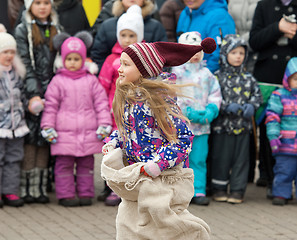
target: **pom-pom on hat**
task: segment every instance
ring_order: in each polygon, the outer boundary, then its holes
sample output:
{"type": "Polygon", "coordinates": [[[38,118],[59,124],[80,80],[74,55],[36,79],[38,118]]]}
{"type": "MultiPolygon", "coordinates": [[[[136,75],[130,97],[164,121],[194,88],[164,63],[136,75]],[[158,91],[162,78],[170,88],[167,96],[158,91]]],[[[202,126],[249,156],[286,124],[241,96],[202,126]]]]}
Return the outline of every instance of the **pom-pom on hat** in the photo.
{"type": "Polygon", "coordinates": [[[189,45],[170,42],[139,43],[132,44],[123,50],[133,61],[143,77],[148,78],[153,77],[157,77],[162,71],[163,67],[167,67],[176,66],[180,65],[186,62],[194,55],[198,52],[202,50],[206,53],[212,53],[216,48],[216,44],[213,38],[205,38],[199,46],[189,45]]]}
{"type": "Polygon", "coordinates": [[[143,40],[144,34],[144,25],[141,8],[137,5],[131,5],[133,6],[129,7],[126,13],[122,14],[117,23],[117,38],[119,41],[120,32],[127,29],[132,31],[136,33],[137,35],[137,42],[141,42],[143,40]]]}
{"type": "Polygon", "coordinates": [[[11,34],[4,32],[0,32],[0,52],[2,52],[8,50],[15,50],[16,52],[16,46],[17,46],[16,42],[14,38],[11,34]]]}
{"type": "MultiPolygon", "coordinates": [[[[25,7],[27,10],[30,9],[31,6],[34,0],[24,0],[25,7]]],[[[51,0],[51,4],[53,4],[53,0],[51,0]]]]}

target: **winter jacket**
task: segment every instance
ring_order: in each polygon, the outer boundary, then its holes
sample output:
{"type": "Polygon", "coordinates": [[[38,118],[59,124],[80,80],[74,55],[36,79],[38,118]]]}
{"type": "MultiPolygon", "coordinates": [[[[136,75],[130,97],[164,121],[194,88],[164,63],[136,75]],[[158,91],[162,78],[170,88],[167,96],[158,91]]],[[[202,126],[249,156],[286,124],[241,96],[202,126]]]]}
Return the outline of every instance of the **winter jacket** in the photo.
{"type": "Polygon", "coordinates": [[[295,63],[290,61],[287,66],[285,72],[283,79],[283,84],[284,88],[280,88],[272,93],[269,99],[267,108],[266,117],[267,136],[269,140],[276,139],[280,138],[281,144],[279,150],[275,155],[292,155],[297,156],[297,134],[297,89],[291,89],[288,83],[288,78],[293,74],[297,72],[296,61],[297,57],[293,58],[295,63]]]}
{"type": "MultiPolygon", "coordinates": [[[[116,17],[120,17],[125,11],[121,0],[108,0],[103,6],[98,17],[97,18],[93,26],[92,27],[92,32],[94,36],[96,35],[100,28],[102,23],[109,18],[116,17]]],[[[154,6],[153,1],[149,0],[144,0],[144,6],[151,6],[152,16],[154,18],[159,21],[159,15],[155,5],[154,6]]]]}
{"type": "Polygon", "coordinates": [[[148,104],[138,101],[133,104],[126,104],[124,110],[125,131],[128,137],[125,142],[118,130],[114,131],[107,140],[107,143],[115,147],[119,147],[123,148],[126,154],[128,163],[131,165],[137,162],[145,162],[156,163],[159,167],[160,171],[176,166],[181,163],[184,168],[189,166],[188,156],[190,152],[193,138],[193,134],[189,129],[185,121],[174,116],[170,116],[177,131],[178,143],[169,142],[157,128],[157,123],[148,104]]]}
{"type": "Polygon", "coordinates": [[[63,27],[65,32],[66,32],[73,36],[76,33],[83,30],[90,31],[90,26],[84,9],[81,3],[80,3],[76,0],[63,0],[60,4],[56,6],[57,12],[59,17],[59,21],[60,23],[63,27]]]}
{"type": "Polygon", "coordinates": [[[243,117],[242,112],[238,114],[231,114],[226,111],[228,106],[232,103],[236,103],[242,106],[245,104],[252,104],[256,112],[262,102],[262,96],[256,80],[250,73],[243,70],[247,59],[247,53],[246,53],[243,64],[238,67],[231,66],[227,60],[228,53],[237,47],[243,46],[247,52],[247,43],[237,35],[227,35],[224,39],[221,47],[220,60],[220,69],[215,74],[219,81],[223,98],[218,118],[215,119],[212,124],[212,132],[220,134],[225,133],[237,135],[252,129],[252,121],[243,117]]]}
{"type": "Polygon", "coordinates": [[[50,127],[54,128],[58,135],[56,144],[51,144],[51,155],[67,155],[79,157],[85,156],[100,152],[103,145],[102,141],[99,141],[96,134],[96,131],[99,126],[106,126],[111,125],[111,116],[109,110],[107,97],[104,89],[95,76],[87,72],[84,76],[77,78],[71,78],[63,73],[60,69],[57,73],[48,86],[45,96],[45,107],[42,115],[41,128],[50,127]]]}
{"type": "Polygon", "coordinates": [[[176,29],[178,20],[181,13],[185,6],[182,0],[169,0],[165,1],[161,8],[159,12],[161,21],[166,31],[169,43],[170,42],[177,42],[176,29]]]}
{"type": "MultiPolygon", "coordinates": [[[[24,11],[22,21],[16,28],[14,33],[17,44],[17,50],[26,68],[26,76],[24,80],[25,87],[24,90],[26,95],[26,99],[29,100],[35,96],[40,96],[40,98],[44,98],[44,94],[49,83],[53,75],[53,64],[56,53],[55,51],[51,51],[48,44],[41,44],[36,47],[33,47],[31,18],[28,11],[24,11]]],[[[41,135],[40,122],[41,116],[36,116],[27,111],[25,114],[26,122],[31,132],[26,137],[25,142],[28,144],[43,146],[47,144],[41,135]]],[[[59,31],[60,27],[58,23],[58,19],[56,13],[52,9],[52,23],[59,31]]],[[[40,31],[43,36],[47,26],[36,20],[38,26],[40,31]]]]}
{"type": "Polygon", "coordinates": [[[0,138],[7,138],[11,139],[15,137],[22,137],[26,135],[29,131],[24,118],[24,111],[23,104],[24,100],[23,91],[23,78],[25,74],[25,68],[18,57],[16,55],[13,64],[12,69],[8,71],[0,64],[0,138]]]}
{"type": "MultiPolygon", "coordinates": [[[[109,101],[109,105],[111,112],[112,110],[112,105],[114,97],[116,86],[116,81],[119,77],[118,70],[120,66],[120,57],[123,49],[120,45],[118,41],[112,49],[112,54],[107,57],[103,65],[99,75],[99,80],[106,92],[109,101]]],[[[114,118],[113,119],[113,130],[117,129],[116,124],[114,118]]]]}
{"type": "MultiPolygon", "coordinates": [[[[95,37],[93,45],[91,51],[91,57],[94,62],[98,64],[99,70],[100,71],[103,64],[108,55],[110,55],[111,51],[113,47],[117,41],[116,33],[117,23],[119,17],[113,17],[104,21],[95,37]]],[[[154,8],[152,1],[146,1],[146,5],[142,6],[142,13],[144,20],[144,39],[146,42],[167,41],[166,31],[160,22],[152,18],[151,14],[154,8]]]]}
{"type": "Polygon", "coordinates": [[[207,61],[207,67],[213,72],[219,69],[219,64],[220,46],[222,38],[226,35],[235,33],[235,25],[233,20],[231,16],[229,15],[226,0],[205,0],[201,6],[198,9],[192,10],[187,7],[183,10],[179,18],[176,31],[178,36],[182,33],[192,31],[198,31],[201,35],[202,39],[209,37],[213,38],[216,42],[218,46],[216,50],[211,54],[205,54],[203,59],[207,61]]]}
{"type": "Polygon", "coordinates": [[[254,76],[258,81],[268,83],[281,84],[286,65],[290,58],[297,55],[297,33],[292,40],[288,40],[287,45],[279,44],[279,40],[283,35],[278,26],[280,20],[283,16],[283,14],[288,15],[294,14],[297,15],[297,0],[293,0],[288,6],[284,6],[280,0],[263,0],[258,2],[256,9],[250,34],[249,42],[252,49],[258,53],[258,58],[255,65],[254,76]]]}
{"type": "MultiPolygon", "coordinates": [[[[182,98],[179,98],[178,103],[183,112],[186,112],[186,108],[189,106],[196,110],[205,110],[206,105],[213,103],[217,107],[216,111],[219,112],[220,106],[222,99],[219,82],[215,76],[205,67],[205,63],[202,61],[198,63],[186,63],[180,66],[174,67],[173,66],[172,70],[177,76],[177,84],[196,84],[200,87],[192,86],[183,88],[183,92],[186,97],[182,98]]],[[[194,135],[210,134],[210,124],[206,124],[202,125],[198,123],[191,122],[190,128],[194,135]]]]}

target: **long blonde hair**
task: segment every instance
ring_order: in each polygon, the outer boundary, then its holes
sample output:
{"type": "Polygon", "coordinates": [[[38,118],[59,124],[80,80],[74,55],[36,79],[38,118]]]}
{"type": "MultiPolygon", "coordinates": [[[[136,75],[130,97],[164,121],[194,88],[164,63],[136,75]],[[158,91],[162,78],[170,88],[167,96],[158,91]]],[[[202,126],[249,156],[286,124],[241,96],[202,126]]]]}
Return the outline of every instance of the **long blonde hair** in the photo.
{"type": "Polygon", "coordinates": [[[139,101],[143,102],[149,106],[152,111],[153,116],[157,123],[156,126],[163,136],[170,142],[177,142],[177,138],[176,129],[171,119],[170,115],[189,121],[186,117],[182,115],[180,108],[176,105],[174,99],[178,96],[182,96],[180,88],[181,85],[170,84],[157,80],[150,80],[141,78],[137,84],[131,83],[121,83],[117,79],[116,85],[116,89],[113,104],[113,111],[116,123],[120,133],[127,141],[127,134],[124,128],[130,128],[130,123],[125,122],[125,118],[124,113],[125,104],[133,105],[135,102],[139,101]]]}

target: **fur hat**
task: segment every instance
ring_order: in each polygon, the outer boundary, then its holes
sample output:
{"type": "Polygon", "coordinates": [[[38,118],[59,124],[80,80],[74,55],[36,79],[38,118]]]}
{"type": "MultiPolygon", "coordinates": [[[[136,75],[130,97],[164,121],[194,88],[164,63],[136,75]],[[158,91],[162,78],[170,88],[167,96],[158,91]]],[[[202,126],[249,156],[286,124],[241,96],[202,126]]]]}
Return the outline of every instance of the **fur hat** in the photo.
{"type": "Polygon", "coordinates": [[[16,52],[16,46],[17,46],[16,42],[14,38],[11,34],[4,32],[0,32],[0,52],[2,52],[6,50],[15,50],[16,52]]]}
{"type": "Polygon", "coordinates": [[[120,32],[127,29],[132,31],[137,34],[137,42],[141,42],[143,40],[144,32],[144,25],[143,18],[141,14],[141,8],[137,5],[131,5],[133,6],[129,7],[126,13],[122,14],[117,23],[117,38],[119,41],[120,32]]]}
{"type": "Polygon", "coordinates": [[[132,60],[144,78],[151,77],[157,77],[162,71],[163,67],[167,67],[176,66],[180,65],[186,62],[194,55],[198,52],[202,50],[206,53],[212,53],[216,49],[216,45],[215,41],[211,38],[205,38],[201,43],[201,45],[195,46],[169,42],[140,43],[136,43],[129,46],[123,50],[132,60]]]}
{"type": "Polygon", "coordinates": [[[56,50],[60,50],[63,62],[63,65],[67,55],[71,53],[78,53],[82,58],[84,64],[87,55],[87,51],[91,46],[93,42],[93,39],[91,34],[86,31],[81,31],[76,34],[72,38],[69,34],[65,33],[62,33],[55,36],[53,40],[53,45],[56,50]]]}
{"type": "MultiPolygon", "coordinates": [[[[25,7],[26,9],[30,9],[31,6],[34,0],[24,0],[25,7]]],[[[53,4],[53,0],[51,0],[51,4],[53,4]]]]}

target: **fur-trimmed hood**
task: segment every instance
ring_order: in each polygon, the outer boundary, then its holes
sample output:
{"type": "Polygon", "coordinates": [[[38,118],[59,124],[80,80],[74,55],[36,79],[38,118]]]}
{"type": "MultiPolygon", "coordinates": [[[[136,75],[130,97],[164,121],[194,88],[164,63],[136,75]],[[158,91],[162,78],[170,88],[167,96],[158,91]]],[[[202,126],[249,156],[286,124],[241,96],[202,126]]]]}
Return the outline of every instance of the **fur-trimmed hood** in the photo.
{"type": "MultiPolygon", "coordinates": [[[[95,62],[89,62],[87,59],[84,64],[84,66],[90,74],[97,74],[99,69],[98,68],[97,64],[93,63],[95,62]]],[[[57,55],[55,60],[54,65],[55,72],[57,72],[58,69],[60,69],[64,68],[63,63],[62,57],[59,55],[57,55]]]]}
{"type": "MultiPolygon", "coordinates": [[[[15,55],[12,65],[12,66],[15,70],[18,75],[19,75],[23,80],[26,74],[26,70],[25,66],[22,62],[19,56],[17,55],[15,55]]],[[[0,79],[2,76],[3,72],[5,69],[1,64],[0,66],[0,79]]]]}
{"type": "MultiPolygon", "coordinates": [[[[153,14],[155,7],[154,3],[150,0],[144,0],[144,3],[142,7],[141,7],[143,19],[144,18],[148,16],[153,14]]],[[[125,11],[124,7],[121,0],[116,0],[113,5],[112,10],[113,15],[116,17],[118,17],[122,15],[125,11]]]]}

